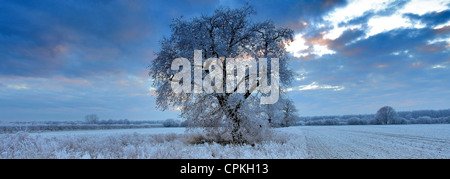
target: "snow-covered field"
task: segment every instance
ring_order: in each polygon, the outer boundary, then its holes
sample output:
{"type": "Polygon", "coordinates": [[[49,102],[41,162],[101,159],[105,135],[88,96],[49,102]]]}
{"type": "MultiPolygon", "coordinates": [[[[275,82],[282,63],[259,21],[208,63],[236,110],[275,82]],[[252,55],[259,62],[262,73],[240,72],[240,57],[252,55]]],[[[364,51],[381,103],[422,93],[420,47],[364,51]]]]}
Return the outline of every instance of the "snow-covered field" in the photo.
{"type": "Polygon", "coordinates": [[[304,145],[297,145],[304,143],[301,137],[296,137],[289,139],[282,133],[274,135],[278,140],[264,142],[260,144],[240,146],[214,144],[192,144],[190,134],[184,134],[184,128],[150,128],[148,129],[99,130],[32,133],[21,132],[16,134],[4,134],[0,135],[0,159],[13,158],[55,158],[59,159],[70,158],[84,158],[88,159],[93,158],[125,158],[183,158],[181,159],[217,158],[305,158],[306,154],[304,149],[304,145]]]}
{"type": "Polygon", "coordinates": [[[306,140],[306,149],[308,154],[307,158],[400,158],[439,158],[450,159],[450,125],[446,124],[438,125],[381,125],[347,126],[311,126],[297,127],[282,129],[283,131],[305,136],[306,140]]]}
{"type": "Polygon", "coordinates": [[[0,134],[0,158],[142,158],[446,158],[450,158],[450,125],[441,125],[395,125],[383,126],[375,125],[353,126],[306,126],[275,129],[274,140],[261,143],[254,146],[240,146],[213,144],[191,144],[189,135],[184,133],[184,128],[162,128],[84,131],[73,131],[34,133],[0,134]]]}

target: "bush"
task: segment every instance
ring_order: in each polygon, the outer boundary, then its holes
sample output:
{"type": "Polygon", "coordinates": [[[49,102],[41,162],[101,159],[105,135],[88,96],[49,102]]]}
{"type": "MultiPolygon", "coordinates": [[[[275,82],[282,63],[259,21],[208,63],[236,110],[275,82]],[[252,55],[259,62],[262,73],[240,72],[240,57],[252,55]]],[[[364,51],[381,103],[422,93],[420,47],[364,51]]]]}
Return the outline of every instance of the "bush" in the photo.
{"type": "Polygon", "coordinates": [[[413,122],[416,124],[431,124],[432,122],[432,121],[431,117],[427,116],[423,116],[418,118],[413,122]]]}
{"type": "Polygon", "coordinates": [[[428,116],[422,116],[415,119],[414,118],[409,121],[409,123],[414,124],[450,124],[450,117],[448,117],[432,118],[428,116]]]}
{"type": "Polygon", "coordinates": [[[373,119],[369,121],[369,124],[372,125],[378,125],[383,124],[381,122],[375,119],[373,119]]]}
{"type": "Polygon", "coordinates": [[[391,125],[392,124],[407,124],[408,123],[406,119],[401,117],[395,117],[392,121],[391,125]]]}
{"type": "Polygon", "coordinates": [[[450,116],[448,117],[441,117],[440,119],[441,123],[446,124],[450,124],[450,116]]]}
{"type": "Polygon", "coordinates": [[[242,126],[240,130],[246,143],[251,144],[260,143],[264,141],[270,140],[272,133],[272,131],[268,122],[262,120],[252,119],[247,119],[241,123],[242,126]]]}
{"type": "Polygon", "coordinates": [[[369,123],[365,120],[362,120],[356,117],[353,117],[351,118],[347,121],[348,126],[349,125],[366,125],[369,123]]]}
{"type": "Polygon", "coordinates": [[[179,127],[180,125],[181,124],[177,121],[173,119],[168,119],[164,121],[163,124],[164,127],[179,127]]]}
{"type": "Polygon", "coordinates": [[[186,142],[189,144],[197,145],[198,144],[204,144],[206,143],[211,144],[215,143],[223,145],[232,144],[232,142],[231,137],[227,137],[219,135],[211,136],[212,135],[207,136],[203,134],[199,133],[191,133],[188,138],[186,142]]]}
{"type": "Polygon", "coordinates": [[[325,120],[324,125],[339,125],[339,121],[335,119],[327,119],[329,120],[325,120]]]}
{"type": "Polygon", "coordinates": [[[182,121],[179,125],[179,127],[187,127],[189,125],[187,120],[182,121]]]}

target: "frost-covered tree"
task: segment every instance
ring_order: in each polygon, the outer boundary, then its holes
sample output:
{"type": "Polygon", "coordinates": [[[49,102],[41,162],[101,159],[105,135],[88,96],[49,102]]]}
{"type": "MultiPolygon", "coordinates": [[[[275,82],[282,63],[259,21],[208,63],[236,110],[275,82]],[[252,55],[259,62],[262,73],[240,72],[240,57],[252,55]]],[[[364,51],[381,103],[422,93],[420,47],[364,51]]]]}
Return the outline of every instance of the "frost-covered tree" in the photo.
{"type": "Polygon", "coordinates": [[[397,113],[392,107],[388,106],[383,106],[385,107],[380,108],[377,113],[375,117],[375,120],[377,124],[393,124],[395,119],[399,116],[398,115],[397,113]]]}
{"type": "Polygon", "coordinates": [[[284,95],[281,95],[281,97],[278,101],[278,102],[274,104],[264,105],[263,108],[263,112],[265,115],[265,117],[271,126],[278,127],[286,127],[294,125],[297,120],[299,120],[299,118],[297,114],[297,110],[293,102],[284,95]]]}
{"type": "Polygon", "coordinates": [[[282,127],[288,127],[294,125],[295,123],[299,118],[297,114],[298,111],[292,100],[286,98],[282,100],[281,105],[281,109],[283,113],[283,117],[281,123],[280,123],[282,127]]]}
{"type": "Polygon", "coordinates": [[[264,109],[263,112],[270,126],[277,127],[279,127],[281,121],[284,116],[283,112],[282,111],[282,107],[280,101],[276,102],[278,103],[272,104],[268,104],[263,106],[262,109],[264,109]]]}
{"type": "MultiPolygon", "coordinates": [[[[150,73],[157,98],[157,106],[163,110],[174,108],[181,109],[181,115],[194,126],[202,126],[205,131],[221,137],[229,137],[232,142],[237,143],[248,142],[252,137],[259,136],[268,123],[260,118],[261,107],[260,102],[264,94],[255,87],[264,83],[273,83],[271,79],[263,78],[263,76],[253,76],[248,72],[253,65],[248,65],[243,80],[237,82],[246,84],[245,92],[239,92],[237,88],[226,86],[227,79],[234,75],[226,73],[228,68],[236,67],[226,65],[229,58],[234,58],[235,61],[244,63],[250,59],[267,58],[267,76],[271,75],[271,58],[277,58],[279,62],[279,80],[280,88],[285,88],[292,81],[294,74],[288,67],[288,56],[285,48],[287,44],[293,40],[293,31],[289,29],[276,27],[271,21],[253,22],[251,17],[255,14],[254,9],[248,5],[238,9],[222,8],[217,9],[212,15],[204,15],[190,19],[176,18],[171,25],[172,34],[168,37],[163,38],[160,43],[161,49],[156,53],[157,57],[152,62],[150,66],[150,73]],[[219,79],[214,79],[224,81],[222,89],[225,93],[214,91],[210,93],[188,93],[184,92],[178,93],[171,88],[171,81],[179,71],[172,70],[172,62],[178,58],[186,58],[193,65],[190,69],[194,72],[196,68],[201,68],[205,61],[210,58],[217,58],[221,64],[215,67],[213,71],[222,70],[224,75],[219,79]],[[196,64],[194,58],[194,50],[199,50],[202,57],[202,64],[196,64]]],[[[204,81],[211,72],[210,70],[202,70],[201,74],[190,74],[191,80],[188,90],[196,89],[195,76],[200,76],[204,81]]],[[[190,81],[184,79],[180,82],[190,81]]]]}

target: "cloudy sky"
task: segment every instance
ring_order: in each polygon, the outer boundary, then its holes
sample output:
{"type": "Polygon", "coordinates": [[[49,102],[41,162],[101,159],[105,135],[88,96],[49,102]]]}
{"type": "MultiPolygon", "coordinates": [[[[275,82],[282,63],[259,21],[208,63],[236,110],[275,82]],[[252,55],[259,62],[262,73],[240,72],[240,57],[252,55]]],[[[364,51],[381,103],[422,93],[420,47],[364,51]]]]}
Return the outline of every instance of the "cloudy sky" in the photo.
{"type": "MultiPolygon", "coordinates": [[[[183,1],[167,0],[154,1],[140,0],[0,0],[0,120],[82,120],[84,115],[91,113],[98,114],[101,119],[160,120],[177,117],[178,111],[158,111],[155,107],[155,99],[152,95],[151,83],[147,75],[149,65],[159,47],[159,40],[164,36],[170,36],[170,24],[173,18],[183,16],[188,18],[212,13],[214,9],[222,6],[234,8],[241,7],[244,3],[240,1],[212,0],[187,0],[183,1]]],[[[257,11],[254,21],[271,19],[279,26],[289,27],[295,31],[295,41],[287,48],[292,56],[291,68],[299,74],[288,94],[295,102],[302,116],[323,115],[362,114],[375,113],[381,106],[390,105],[399,111],[423,109],[450,109],[450,4],[448,0],[373,0],[354,1],[332,0],[298,1],[250,0],[249,4],[257,11]]]]}

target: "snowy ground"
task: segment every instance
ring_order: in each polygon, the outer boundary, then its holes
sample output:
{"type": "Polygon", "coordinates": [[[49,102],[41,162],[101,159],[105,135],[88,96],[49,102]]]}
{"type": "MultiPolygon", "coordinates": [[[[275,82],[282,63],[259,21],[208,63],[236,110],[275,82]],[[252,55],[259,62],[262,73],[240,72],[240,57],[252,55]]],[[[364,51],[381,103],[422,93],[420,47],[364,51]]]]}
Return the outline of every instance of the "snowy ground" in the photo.
{"type": "Polygon", "coordinates": [[[182,159],[239,158],[267,158],[271,159],[276,158],[305,158],[306,156],[304,145],[297,145],[304,143],[303,137],[296,137],[289,139],[284,133],[274,134],[274,140],[261,143],[254,146],[248,145],[241,146],[213,144],[192,144],[190,134],[184,134],[184,128],[151,128],[147,129],[100,130],[80,131],[49,132],[37,133],[28,133],[22,132],[15,134],[4,134],[0,135],[0,159],[15,158],[51,158],[62,159],[67,158],[84,159],[97,158],[117,159],[115,158],[127,159],[144,158],[165,159],[169,158],[182,159]]]}
{"type": "Polygon", "coordinates": [[[385,158],[439,158],[450,159],[450,125],[446,124],[441,125],[389,125],[383,126],[379,125],[349,126],[311,126],[297,127],[282,129],[282,131],[300,134],[305,136],[306,140],[306,149],[308,154],[307,158],[385,158]]]}
{"type": "Polygon", "coordinates": [[[400,125],[378,126],[371,125],[357,126],[308,126],[281,128],[275,130],[274,140],[255,145],[238,146],[213,144],[198,144],[194,145],[189,142],[190,136],[184,133],[184,128],[160,128],[138,129],[75,131],[32,133],[0,134],[0,159],[9,158],[445,158],[450,159],[450,125],[442,125],[400,125]]]}

